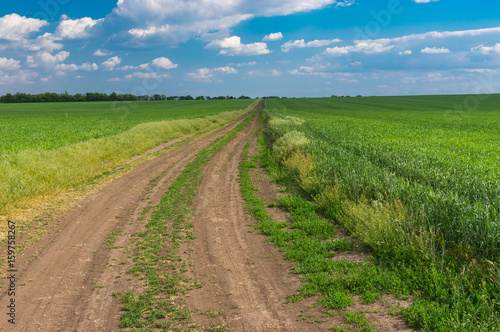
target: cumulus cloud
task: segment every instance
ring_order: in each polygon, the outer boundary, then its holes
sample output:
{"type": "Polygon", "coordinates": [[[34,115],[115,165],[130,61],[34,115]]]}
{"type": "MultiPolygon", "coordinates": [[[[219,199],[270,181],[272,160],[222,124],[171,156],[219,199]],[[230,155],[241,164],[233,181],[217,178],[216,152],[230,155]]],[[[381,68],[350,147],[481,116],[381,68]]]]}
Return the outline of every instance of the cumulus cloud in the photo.
{"type": "Polygon", "coordinates": [[[282,51],[284,52],[288,52],[293,48],[299,48],[318,47],[327,46],[333,43],[337,43],[343,41],[339,39],[323,40],[317,40],[311,41],[306,43],[303,38],[299,40],[291,41],[284,43],[281,47],[282,51]]]}
{"type": "Polygon", "coordinates": [[[410,50],[403,50],[405,51],[401,51],[397,54],[402,55],[411,55],[412,53],[412,51],[410,50]]]}
{"type": "Polygon", "coordinates": [[[231,67],[227,66],[225,67],[220,67],[211,69],[207,68],[201,68],[197,70],[194,72],[189,73],[186,75],[186,79],[192,81],[200,81],[204,82],[211,83],[214,78],[215,78],[217,73],[226,74],[237,74],[238,72],[237,70],[231,67]]]}
{"type": "Polygon", "coordinates": [[[41,66],[47,68],[45,69],[50,69],[65,61],[69,57],[70,53],[66,51],[62,51],[54,55],[48,52],[42,51],[44,52],[39,52],[34,56],[27,56],[27,59],[26,63],[29,67],[33,68],[41,66]]]}
{"type": "Polygon", "coordinates": [[[48,52],[52,52],[56,50],[59,50],[63,48],[62,44],[58,42],[59,39],[50,33],[46,33],[40,36],[35,39],[26,39],[18,43],[19,47],[29,51],[39,51],[43,50],[48,52]]]}
{"type": "Polygon", "coordinates": [[[412,0],[416,3],[425,3],[436,2],[440,0],[412,0]]]}
{"type": "MultiPolygon", "coordinates": [[[[127,30],[130,37],[140,40],[150,39],[160,43],[160,41],[176,44],[194,38],[202,37],[224,31],[226,35],[230,28],[235,26],[243,21],[256,17],[286,15],[319,9],[337,2],[336,0],[275,0],[271,1],[263,0],[246,1],[236,0],[150,0],[146,1],[140,0],[119,0],[109,20],[124,22],[129,26],[127,30]]],[[[136,40],[134,45],[143,45],[136,40]]]]}
{"type": "Polygon", "coordinates": [[[443,48],[438,48],[434,47],[430,48],[431,47],[427,47],[423,49],[422,48],[421,53],[428,54],[445,54],[450,53],[450,50],[447,48],[441,47],[443,48]]]}
{"type": "Polygon", "coordinates": [[[275,41],[279,40],[283,38],[283,36],[281,32],[276,32],[278,33],[272,33],[268,35],[267,35],[261,40],[264,41],[275,41]]]}
{"type": "Polygon", "coordinates": [[[27,37],[30,33],[37,32],[43,27],[44,27],[50,24],[46,21],[38,19],[30,18],[16,14],[10,14],[4,16],[0,18],[0,40],[18,41],[23,39],[27,37]]]}
{"type": "MultiPolygon", "coordinates": [[[[440,40],[454,38],[460,39],[473,37],[475,38],[486,37],[500,33],[500,27],[493,28],[453,31],[444,31],[442,32],[434,31],[418,34],[414,34],[393,38],[388,38],[361,40],[355,40],[352,45],[328,48],[319,55],[310,59],[315,61],[324,56],[340,56],[347,55],[351,53],[364,53],[369,54],[385,52],[395,48],[401,52],[400,55],[407,54],[408,48],[432,40],[440,40]]],[[[422,53],[448,53],[451,51],[447,48],[431,48],[427,47],[422,49],[422,53]]]]}
{"type": "Polygon", "coordinates": [[[255,61],[251,61],[249,62],[241,63],[237,63],[236,65],[237,67],[248,66],[252,66],[257,65],[257,62],[255,61]]]}
{"type": "Polygon", "coordinates": [[[95,63],[90,63],[88,62],[81,65],[71,64],[60,64],[56,66],[56,69],[60,71],[75,71],[79,70],[92,71],[98,70],[99,66],[95,63]]]}
{"type": "Polygon", "coordinates": [[[161,69],[172,69],[177,68],[178,65],[171,62],[168,58],[162,57],[155,59],[150,63],[154,66],[161,69]]]}
{"type": "Polygon", "coordinates": [[[268,70],[252,70],[247,72],[247,75],[250,77],[276,77],[281,75],[283,74],[279,71],[275,69],[272,69],[268,70]]]}
{"type": "Polygon", "coordinates": [[[167,74],[159,74],[155,72],[135,72],[135,73],[127,75],[124,78],[128,80],[135,79],[166,79],[171,78],[171,75],[167,74]]]}
{"type": "Polygon", "coordinates": [[[340,47],[336,46],[332,48],[328,48],[321,54],[332,56],[342,56],[351,53],[356,52],[369,54],[387,52],[385,51],[391,50],[394,46],[389,44],[389,40],[366,40],[364,41],[355,41],[355,45],[350,46],[346,46],[340,47]]]}
{"type": "Polygon", "coordinates": [[[28,70],[20,70],[14,75],[10,75],[4,74],[0,72],[0,85],[10,85],[18,83],[25,84],[31,84],[35,83],[35,79],[38,77],[38,73],[28,70]]]}
{"type": "Polygon", "coordinates": [[[477,46],[471,49],[471,52],[483,55],[493,55],[500,54],[500,43],[497,43],[497,44],[491,47],[486,46],[482,45],[477,46]]]}
{"type": "Polygon", "coordinates": [[[84,18],[72,20],[70,19],[66,19],[60,22],[56,30],[55,34],[63,39],[81,39],[88,38],[90,35],[91,29],[97,24],[104,19],[94,20],[89,17],[84,17],[84,18]]]}
{"type": "Polygon", "coordinates": [[[92,54],[95,56],[108,56],[110,53],[104,50],[99,49],[97,50],[92,54]]]}
{"type": "Polygon", "coordinates": [[[20,61],[18,60],[13,59],[9,59],[2,57],[0,57],[0,69],[7,70],[16,70],[20,69],[20,61]]]}
{"type": "Polygon", "coordinates": [[[155,59],[148,63],[142,64],[138,66],[127,65],[116,69],[124,71],[131,70],[135,70],[139,69],[144,70],[163,69],[165,70],[174,69],[178,67],[178,65],[171,62],[168,58],[162,57],[155,59]]]}
{"type": "Polygon", "coordinates": [[[111,71],[122,62],[122,58],[118,57],[119,56],[114,56],[105,61],[101,63],[101,66],[107,71],[111,71]]]}
{"type": "Polygon", "coordinates": [[[290,70],[288,74],[295,75],[306,75],[319,76],[323,77],[332,76],[330,75],[332,74],[325,71],[329,66],[329,64],[325,65],[322,65],[318,63],[313,66],[301,66],[297,69],[290,70]]]}
{"type": "Polygon", "coordinates": [[[267,44],[260,42],[249,44],[242,44],[240,36],[233,36],[231,37],[225,38],[222,40],[215,40],[208,44],[205,48],[210,49],[220,49],[219,55],[220,54],[232,56],[235,55],[258,55],[267,54],[271,52],[267,49],[267,44]]]}

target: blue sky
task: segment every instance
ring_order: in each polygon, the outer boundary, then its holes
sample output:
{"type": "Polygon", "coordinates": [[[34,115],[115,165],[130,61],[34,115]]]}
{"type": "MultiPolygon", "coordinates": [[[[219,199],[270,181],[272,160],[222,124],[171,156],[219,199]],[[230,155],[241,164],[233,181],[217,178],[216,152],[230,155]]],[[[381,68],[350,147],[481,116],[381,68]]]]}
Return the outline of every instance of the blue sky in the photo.
{"type": "Polygon", "coordinates": [[[23,0],[3,3],[0,9],[0,94],[20,92],[37,93],[49,91],[74,93],[91,91],[141,94],[192,95],[247,95],[251,96],[276,95],[280,96],[383,95],[480,93],[500,92],[500,2],[491,0],[481,1],[480,5],[463,0],[254,0],[85,0],[23,0]]]}

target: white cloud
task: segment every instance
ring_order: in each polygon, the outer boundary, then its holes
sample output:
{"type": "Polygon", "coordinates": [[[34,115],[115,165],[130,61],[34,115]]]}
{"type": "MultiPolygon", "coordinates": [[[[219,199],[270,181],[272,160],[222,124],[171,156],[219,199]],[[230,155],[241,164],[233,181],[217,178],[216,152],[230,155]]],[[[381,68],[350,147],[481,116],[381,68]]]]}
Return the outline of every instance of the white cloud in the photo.
{"type": "Polygon", "coordinates": [[[167,33],[169,30],[169,25],[167,24],[159,27],[151,26],[145,29],[141,28],[136,28],[128,30],[130,34],[138,38],[145,38],[152,35],[163,34],[167,33]]]}
{"type": "Polygon", "coordinates": [[[116,77],[115,78],[111,78],[106,81],[110,82],[120,82],[121,80],[120,78],[116,77]]]}
{"type": "MultiPolygon", "coordinates": [[[[420,43],[424,41],[440,39],[457,38],[474,37],[487,36],[495,34],[500,34],[500,27],[494,27],[494,28],[454,31],[446,31],[442,32],[434,31],[418,34],[413,34],[400,37],[362,40],[355,40],[353,45],[329,48],[319,55],[310,59],[313,60],[318,60],[322,55],[331,56],[338,56],[347,55],[351,53],[378,53],[385,52],[394,48],[401,50],[402,54],[406,54],[405,51],[410,46],[420,43]]],[[[445,48],[440,49],[434,48],[424,48],[424,53],[428,52],[430,53],[434,52],[449,53],[449,49],[445,48]]]]}
{"type": "Polygon", "coordinates": [[[500,54],[500,43],[497,43],[497,44],[491,47],[486,46],[482,45],[477,46],[471,49],[471,52],[484,55],[493,55],[500,54]]]}
{"type": "Polygon", "coordinates": [[[37,52],[36,57],[32,56],[27,56],[26,64],[31,68],[33,68],[41,66],[46,68],[51,69],[55,67],[59,64],[63,62],[69,57],[70,53],[66,51],[62,51],[54,55],[48,52],[37,52]]]}
{"type": "Polygon", "coordinates": [[[412,0],[416,3],[425,3],[436,2],[440,0],[412,0]]]}
{"type": "Polygon", "coordinates": [[[153,67],[157,69],[163,69],[167,70],[170,69],[174,69],[178,67],[178,65],[171,62],[168,58],[162,57],[155,59],[148,63],[142,64],[138,66],[126,65],[116,69],[119,70],[125,71],[130,70],[135,70],[139,69],[143,70],[152,69],[153,67]]]}
{"type": "Polygon", "coordinates": [[[208,44],[205,48],[210,49],[220,49],[219,54],[228,55],[258,55],[267,54],[271,52],[267,49],[267,44],[261,42],[249,44],[242,44],[240,36],[233,36],[231,37],[225,38],[222,40],[215,40],[208,44]]]}
{"type": "Polygon", "coordinates": [[[95,63],[85,63],[79,66],[75,64],[60,64],[56,66],[56,69],[62,71],[75,71],[79,70],[92,71],[98,70],[99,66],[95,63]]]}
{"type": "Polygon", "coordinates": [[[56,30],[56,35],[64,39],[81,39],[89,37],[91,28],[104,19],[94,20],[89,17],[84,17],[84,18],[72,20],[70,19],[66,19],[60,22],[56,30]]]}
{"type": "Polygon", "coordinates": [[[478,68],[474,69],[465,69],[466,72],[471,73],[480,73],[482,74],[487,73],[494,74],[498,73],[498,70],[492,69],[481,69],[478,68]]]}
{"type": "Polygon", "coordinates": [[[314,66],[301,66],[297,69],[290,70],[288,74],[295,75],[306,75],[319,76],[324,77],[331,76],[331,73],[325,72],[325,69],[329,68],[329,63],[328,65],[315,64],[314,66]]]}
{"type": "Polygon", "coordinates": [[[21,40],[27,37],[31,32],[38,32],[41,28],[50,24],[46,21],[38,19],[30,18],[16,14],[10,14],[4,16],[0,18],[0,40],[5,39],[3,40],[17,41],[21,40]]]}
{"type": "Polygon", "coordinates": [[[243,1],[237,0],[119,0],[112,16],[130,23],[129,35],[142,40],[149,38],[158,37],[165,42],[175,43],[184,42],[192,38],[201,37],[211,34],[216,34],[222,31],[227,31],[243,21],[256,17],[286,15],[319,9],[336,2],[336,0],[275,0],[271,1],[263,0],[243,1]]]}
{"type": "Polygon", "coordinates": [[[187,74],[186,77],[187,80],[196,81],[200,81],[204,82],[211,83],[216,76],[217,73],[226,74],[237,74],[238,72],[237,70],[231,67],[227,66],[225,67],[220,67],[211,69],[207,68],[201,68],[193,72],[187,74]]]}
{"type": "Polygon", "coordinates": [[[110,54],[109,52],[104,50],[99,49],[97,50],[92,54],[95,56],[106,56],[110,54]]]}
{"type": "Polygon", "coordinates": [[[281,47],[283,52],[288,52],[293,48],[299,48],[318,47],[327,46],[333,43],[337,43],[343,41],[339,39],[325,40],[315,40],[305,43],[304,39],[300,39],[300,40],[291,41],[284,43],[281,47]]]}
{"type": "Polygon", "coordinates": [[[19,60],[9,59],[2,57],[0,57],[0,69],[7,70],[18,70],[20,67],[20,62],[19,60]]]}
{"type": "Polygon", "coordinates": [[[23,48],[32,51],[38,51],[43,50],[49,52],[51,52],[55,50],[59,50],[63,48],[62,44],[57,42],[59,39],[54,36],[54,35],[50,33],[46,33],[33,40],[24,40],[21,44],[23,48]]]}
{"type": "Polygon", "coordinates": [[[168,58],[162,57],[155,59],[150,63],[154,66],[158,68],[165,69],[172,69],[177,68],[178,65],[171,62],[168,58]]]}
{"type": "Polygon", "coordinates": [[[237,67],[248,66],[252,66],[257,65],[257,62],[255,61],[250,61],[252,62],[241,63],[237,63],[236,65],[237,67]]]}
{"type": "Polygon", "coordinates": [[[405,51],[401,51],[397,54],[402,55],[411,55],[412,53],[412,51],[410,50],[403,50],[405,51]]]}
{"type": "Polygon", "coordinates": [[[158,74],[154,72],[151,73],[147,72],[135,72],[135,73],[127,75],[124,78],[128,80],[133,79],[164,79],[171,78],[171,75],[167,74],[158,74]]]}
{"type": "Polygon", "coordinates": [[[275,41],[279,40],[283,38],[283,36],[281,32],[276,32],[278,33],[272,33],[268,35],[267,35],[261,40],[264,41],[275,41]]]}
{"type": "Polygon", "coordinates": [[[342,2],[338,2],[335,7],[347,7],[352,5],[355,4],[355,0],[346,0],[342,2]]]}
{"type": "Polygon", "coordinates": [[[340,47],[336,46],[332,48],[328,48],[321,54],[332,56],[340,56],[348,54],[354,52],[364,53],[369,54],[387,52],[385,51],[391,50],[394,46],[389,44],[389,40],[381,40],[375,40],[355,41],[355,45],[349,46],[340,47]]]}
{"type": "Polygon", "coordinates": [[[438,48],[434,47],[430,48],[431,47],[427,47],[423,49],[422,48],[421,53],[428,54],[445,54],[450,53],[450,50],[447,48],[438,48]]]}
{"type": "Polygon", "coordinates": [[[270,69],[272,70],[256,70],[248,71],[247,74],[250,77],[275,77],[283,75],[281,74],[283,73],[275,69],[270,69]]]}
{"type": "Polygon", "coordinates": [[[389,40],[395,43],[405,42],[417,40],[422,40],[432,38],[440,39],[438,38],[463,37],[478,37],[476,36],[491,34],[496,33],[500,33],[500,27],[494,27],[496,28],[491,28],[468,30],[450,31],[446,31],[442,32],[434,31],[429,32],[420,34],[413,34],[401,37],[394,38],[389,40]]]}
{"type": "Polygon", "coordinates": [[[105,61],[101,63],[101,66],[104,67],[104,70],[109,71],[111,71],[122,62],[122,59],[120,57],[116,56],[114,56],[105,61]]]}
{"type": "Polygon", "coordinates": [[[9,85],[18,83],[25,84],[32,84],[36,82],[34,80],[38,77],[38,73],[28,70],[20,70],[14,75],[9,76],[9,75],[4,74],[0,73],[0,85],[5,85],[9,84],[9,85]]]}

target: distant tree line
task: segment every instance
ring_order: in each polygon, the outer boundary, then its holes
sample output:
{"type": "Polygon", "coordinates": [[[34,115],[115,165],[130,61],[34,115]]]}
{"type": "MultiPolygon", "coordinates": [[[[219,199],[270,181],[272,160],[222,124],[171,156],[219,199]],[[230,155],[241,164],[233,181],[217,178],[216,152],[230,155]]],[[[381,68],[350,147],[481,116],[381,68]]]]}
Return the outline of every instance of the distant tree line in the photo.
{"type": "MultiPolygon", "coordinates": [[[[342,96],[332,95],[331,98],[349,98],[352,96],[346,95],[347,96],[342,96]]],[[[363,96],[362,95],[358,95],[355,97],[359,98],[363,96]]]]}
{"type": "Polygon", "coordinates": [[[118,94],[113,92],[109,95],[105,93],[89,92],[85,94],[78,93],[74,95],[69,94],[66,92],[61,94],[46,92],[47,93],[35,94],[20,93],[12,94],[8,93],[0,97],[0,103],[28,103],[51,102],[84,102],[107,101],[156,101],[179,100],[216,100],[239,99],[252,99],[247,96],[241,96],[237,98],[230,96],[219,96],[215,97],[205,96],[199,96],[195,98],[189,95],[185,96],[167,96],[163,94],[146,95],[138,96],[131,94],[118,94]]]}

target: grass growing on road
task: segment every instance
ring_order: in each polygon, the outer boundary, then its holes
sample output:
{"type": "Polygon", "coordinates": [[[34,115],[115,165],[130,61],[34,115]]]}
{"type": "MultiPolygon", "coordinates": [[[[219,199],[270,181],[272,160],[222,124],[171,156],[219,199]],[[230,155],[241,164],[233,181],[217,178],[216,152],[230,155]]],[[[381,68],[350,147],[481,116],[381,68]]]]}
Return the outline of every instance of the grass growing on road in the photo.
{"type": "Polygon", "coordinates": [[[204,166],[239,132],[252,120],[251,115],[234,129],[218,139],[208,147],[201,151],[193,161],[189,163],[175,182],[162,197],[160,202],[151,215],[145,230],[136,235],[134,266],[130,269],[129,273],[143,280],[143,291],[128,291],[122,298],[124,312],[121,317],[121,327],[128,328],[150,330],[154,328],[169,330],[184,327],[193,328],[198,326],[191,319],[191,311],[186,309],[181,297],[191,289],[203,286],[201,284],[186,277],[187,264],[180,256],[178,250],[181,243],[193,239],[191,230],[193,226],[190,222],[194,197],[200,183],[204,166]]]}

